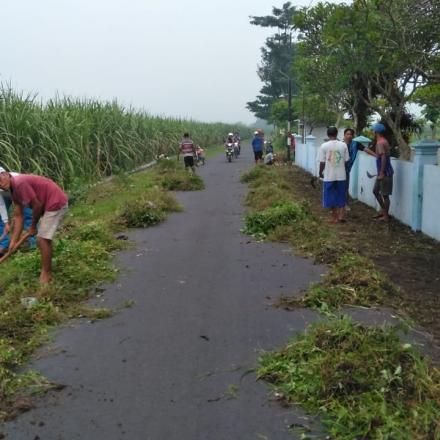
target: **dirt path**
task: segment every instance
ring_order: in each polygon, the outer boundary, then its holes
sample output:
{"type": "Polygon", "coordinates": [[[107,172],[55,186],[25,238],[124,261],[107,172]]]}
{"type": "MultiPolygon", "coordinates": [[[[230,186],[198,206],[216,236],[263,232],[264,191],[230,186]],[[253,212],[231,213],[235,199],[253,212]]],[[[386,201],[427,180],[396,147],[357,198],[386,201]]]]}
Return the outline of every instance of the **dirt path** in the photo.
{"type": "Polygon", "coordinates": [[[323,269],[306,260],[292,256],[286,247],[265,243],[256,243],[240,233],[244,210],[242,203],[246,188],[239,183],[239,177],[252,163],[248,145],[242,157],[232,164],[226,163],[223,156],[212,158],[200,172],[207,184],[204,192],[179,194],[185,212],[173,215],[161,226],[133,232],[131,236],[137,243],[137,248],[120,254],[117,261],[123,271],[117,283],[107,287],[103,297],[95,300],[102,306],[115,306],[127,300],[135,301],[133,307],[124,309],[111,318],[95,323],[77,322],[57,332],[54,342],[32,366],[54,381],[67,385],[64,390],[43,398],[36,408],[0,429],[7,439],[22,440],[120,440],[202,440],[293,439],[286,426],[293,423],[304,423],[304,414],[299,410],[283,410],[279,405],[267,401],[267,388],[248,373],[256,364],[259,349],[274,349],[318,317],[310,310],[287,312],[270,307],[269,303],[281,294],[298,292],[312,281],[317,281],[323,269]]]}
{"type": "MultiPolygon", "coordinates": [[[[438,345],[440,341],[440,322],[438,318],[440,311],[440,243],[420,233],[415,233],[408,227],[393,219],[389,224],[380,224],[372,220],[375,210],[359,202],[352,202],[350,211],[347,216],[347,223],[332,228],[337,232],[339,240],[355,253],[359,254],[374,262],[380,270],[387,274],[392,282],[398,286],[400,291],[397,299],[392,301],[392,305],[402,313],[410,317],[426,331],[432,334],[438,345]]],[[[319,188],[315,189],[310,185],[310,175],[298,167],[293,167],[289,175],[293,191],[299,199],[305,199],[316,216],[326,218],[328,214],[323,211],[321,205],[321,192],[319,188]]]]}

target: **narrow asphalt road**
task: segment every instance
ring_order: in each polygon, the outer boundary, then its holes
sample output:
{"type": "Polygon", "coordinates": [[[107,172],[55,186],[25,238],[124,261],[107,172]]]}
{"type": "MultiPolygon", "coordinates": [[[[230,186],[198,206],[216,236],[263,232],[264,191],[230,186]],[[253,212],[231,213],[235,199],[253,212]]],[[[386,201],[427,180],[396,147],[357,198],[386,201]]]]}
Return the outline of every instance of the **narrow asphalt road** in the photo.
{"type": "Polygon", "coordinates": [[[242,173],[252,165],[251,154],[247,145],[241,157],[233,163],[227,163],[222,155],[208,160],[207,165],[198,170],[205,180],[205,191],[178,194],[185,211],[170,216],[167,221],[156,227],[129,233],[137,244],[137,248],[119,253],[116,261],[122,272],[115,284],[107,286],[103,296],[93,301],[103,306],[115,306],[132,299],[135,304],[118,312],[114,317],[98,322],[75,322],[57,331],[53,343],[42,351],[32,366],[53,381],[67,385],[65,389],[42,398],[35,409],[0,427],[6,439],[21,440],[285,440],[295,438],[287,428],[292,423],[309,424],[300,409],[284,409],[269,399],[269,391],[265,384],[257,381],[254,371],[260,349],[274,349],[318,317],[311,311],[286,312],[271,307],[270,302],[282,293],[291,294],[318,280],[323,269],[304,259],[296,257],[285,246],[257,242],[240,233],[244,213],[243,202],[247,188],[238,181],[242,173]]]}

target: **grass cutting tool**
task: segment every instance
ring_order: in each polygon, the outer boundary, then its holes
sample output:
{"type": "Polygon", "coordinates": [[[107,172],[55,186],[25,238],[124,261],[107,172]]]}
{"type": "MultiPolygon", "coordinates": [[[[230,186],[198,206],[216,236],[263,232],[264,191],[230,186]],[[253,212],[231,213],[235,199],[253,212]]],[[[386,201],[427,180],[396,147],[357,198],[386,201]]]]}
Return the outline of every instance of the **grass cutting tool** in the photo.
{"type": "Polygon", "coordinates": [[[0,264],[2,263],[14,253],[15,253],[22,244],[31,236],[29,233],[25,233],[19,240],[14,250],[10,251],[9,251],[0,258],[0,264]]]}

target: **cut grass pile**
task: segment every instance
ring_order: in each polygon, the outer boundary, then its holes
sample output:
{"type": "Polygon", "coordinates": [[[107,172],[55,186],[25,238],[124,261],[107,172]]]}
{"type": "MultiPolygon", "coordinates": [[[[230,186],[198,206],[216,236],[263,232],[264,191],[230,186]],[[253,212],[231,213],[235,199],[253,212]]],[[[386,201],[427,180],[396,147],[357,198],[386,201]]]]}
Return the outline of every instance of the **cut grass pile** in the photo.
{"type": "Polygon", "coordinates": [[[397,287],[383,274],[376,269],[374,265],[362,256],[349,254],[344,254],[331,266],[331,270],[327,273],[321,282],[313,285],[305,292],[304,296],[300,298],[288,297],[282,297],[279,302],[280,307],[308,307],[323,311],[338,309],[346,305],[370,306],[383,304],[387,300],[393,300],[397,294],[397,287]]]}
{"type": "Polygon", "coordinates": [[[279,225],[292,225],[294,222],[299,221],[307,215],[300,205],[293,202],[286,202],[281,204],[269,207],[260,212],[249,213],[246,217],[245,222],[246,225],[245,230],[246,233],[252,235],[261,234],[266,235],[273,230],[279,225]]]}
{"type": "Polygon", "coordinates": [[[290,404],[300,404],[310,411],[321,415],[325,426],[333,439],[343,440],[364,439],[435,440],[440,439],[440,371],[434,367],[409,344],[400,342],[398,327],[365,327],[354,323],[347,316],[312,325],[305,333],[298,336],[278,352],[262,354],[260,361],[259,377],[271,383],[281,399],[290,404]]]}
{"type": "Polygon", "coordinates": [[[158,180],[162,188],[172,191],[192,191],[205,189],[203,181],[199,175],[188,172],[175,160],[171,159],[163,159],[158,161],[157,166],[158,176],[158,180]]]}
{"type": "MultiPolygon", "coordinates": [[[[107,182],[96,185],[78,196],[70,210],[58,236],[54,242],[54,255],[53,260],[55,280],[52,284],[42,287],[38,283],[40,256],[38,251],[19,252],[0,266],[0,420],[12,417],[19,411],[30,408],[28,404],[23,404],[31,394],[45,390],[52,385],[33,372],[18,373],[33,351],[47,339],[49,328],[71,317],[85,317],[94,320],[111,316],[112,311],[108,309],[92,309],[82,303],[90,297],[91,289],[103,282],[114,280],[117,273],[111,262],[113,252],[126,246],[126,241],[116,239],[115,233],[127,227],[146,227],[164,220],[169,212],[182,209],[171,193],[166,190],[162,184],[168,177],[168,171],[160,166],[149,171],[130,176],[121,176],[107,182]]],[[[180,170],[175,167],[171,173],[178,174],[180,170]]]]}

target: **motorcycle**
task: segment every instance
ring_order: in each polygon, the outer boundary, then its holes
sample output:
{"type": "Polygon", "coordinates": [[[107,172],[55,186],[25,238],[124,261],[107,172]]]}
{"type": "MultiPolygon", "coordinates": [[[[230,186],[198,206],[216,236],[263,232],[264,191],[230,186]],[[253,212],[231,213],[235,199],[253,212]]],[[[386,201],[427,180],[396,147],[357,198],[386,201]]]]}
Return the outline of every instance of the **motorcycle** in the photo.
{"type": "Polygon", "coordinates": [[[239,142],[237,141],[235,141],[233,145],[234,149],[234,154],[235,158],[239,158],[238,157],[240,153],[240,149],[239,142]]]}
{"type": "Polygon", "coordinates": [[[225,150],[227,160],[228,162],[232,162],[232,158],[234,154],[234,150],[233,145],[232,143],[228,143],[226,147],[226,152],[225,150]]]}

